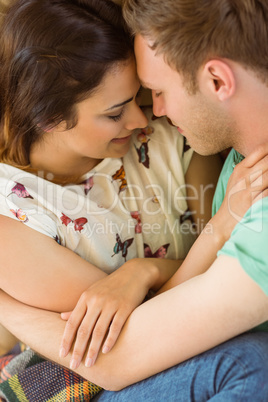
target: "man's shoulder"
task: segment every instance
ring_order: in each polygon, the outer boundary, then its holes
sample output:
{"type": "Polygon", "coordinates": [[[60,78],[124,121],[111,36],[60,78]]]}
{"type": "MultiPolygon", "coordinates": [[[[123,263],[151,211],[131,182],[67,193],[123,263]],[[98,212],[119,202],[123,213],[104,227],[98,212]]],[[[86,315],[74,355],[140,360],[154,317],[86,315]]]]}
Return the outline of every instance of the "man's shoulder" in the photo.
{"type": "Polygon", "coordinates": [[[268,272],[267,268],[268,264],[267,241],[268,235],[268,198],[264,198],[253,204],[246,213],[239,223],[235,227],[228,241],[224,245],[222,249],[218,252],[218,256],[224,254],[236,258],[240,263],[240,264],[250,277],[255,280],[268,296],[268,272]]]}

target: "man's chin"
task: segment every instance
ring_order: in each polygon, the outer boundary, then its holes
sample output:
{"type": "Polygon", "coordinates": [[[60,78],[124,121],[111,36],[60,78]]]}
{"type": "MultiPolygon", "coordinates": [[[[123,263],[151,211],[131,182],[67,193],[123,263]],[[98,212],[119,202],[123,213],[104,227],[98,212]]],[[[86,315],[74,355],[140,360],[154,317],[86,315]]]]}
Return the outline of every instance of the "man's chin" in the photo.
{"type": "Polygon", "coordinates": [[[195,144],[191,144],[191,142],[187,141],[187,143],[192,150],[196,153],[202,156],[207,156],[214,155],[220,152],[220,150],[216,149],[208,148],[204,148],[204,146],[199,146],[195,144]]]}

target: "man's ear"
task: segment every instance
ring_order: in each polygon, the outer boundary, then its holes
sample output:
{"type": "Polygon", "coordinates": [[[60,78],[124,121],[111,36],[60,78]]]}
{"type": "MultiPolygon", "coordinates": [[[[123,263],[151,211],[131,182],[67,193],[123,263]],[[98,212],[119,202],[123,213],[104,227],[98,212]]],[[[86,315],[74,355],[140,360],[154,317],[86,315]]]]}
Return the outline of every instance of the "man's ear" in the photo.
{"type": "Polygon", "coordinates": [[[217,97],[219,101],[224,101],[231,97],[235,90],[235,77],[232,69],[224,60],[216,59],[212,59],[206,63],[202,69],[200,80],[201,80],[200,84],[203,88],[210,91],[213,95],[217,97]]]}

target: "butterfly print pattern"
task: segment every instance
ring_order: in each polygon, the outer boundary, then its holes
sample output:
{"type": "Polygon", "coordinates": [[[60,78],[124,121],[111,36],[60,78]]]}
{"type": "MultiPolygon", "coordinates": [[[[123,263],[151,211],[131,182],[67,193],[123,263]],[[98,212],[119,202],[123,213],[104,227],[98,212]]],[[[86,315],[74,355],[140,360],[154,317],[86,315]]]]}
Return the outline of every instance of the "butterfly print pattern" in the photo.
{"type": "Polygon", "coordinates": [[[131,217],[137,221],[137,224],[135,226],[135,233],[142,233],[142,226],[140,214],[138,211],[133,211],[129,214],[131,214],[131,217]]]}
{"type": "Polygon", "coordinates": [[[29,220],[29,219],[26,213],[21,209],[15,209],[17,210],[10,209],[11,212],[15,215],[18,220],[24,223],[28,222],[29,220]]]}
{"type": "Polygon", "coordinates": [[[113,249],[114,255],[113,253],[112,258],[113,256],[122,252],[122,255],[126,262],[126,258],[128,251],[128,249],[133,242],[134,239],[132,238],[128,239],[123,242],[122,242],[120,237],[118,233],[116,235],[116,243],[113,249]]]}
{"type": "Polygon", "coordinates": [[[90,177],[81,183],[84,187],[84,192],[86,196],[92,188],[94,184],[94,180],[92,175],[91,177],[90,177]]]}
{"type": "Polygon", "coordinates": [[[61,220],[64,225],[67,226],[71,223],[75,224],[74,225],[74,230],[77,231],[81,232],[82,231],[84,226],[88,221],[87,219],[83,217],[73,220],[67,216],[63,213],[62,212],[61,220]]]}
{"type": "Polygon", "coordinates": [[[134,145],[138,155],[139,159],[139,163],[141,163],[147,168],[149,168],[150,163],[148,142],[149,144],[150,139],[147,138],[147,135],[153,133],[154,129],[150,127],[146,127],[146,128],[141,130],[137,137],[138,140],[141,144],[139,148],[135,145],[134,145]]]}
{"type": "Polygon", "coordinates": [[[152,202],[158,204],[159,204],[159,200],[157,196],[155,194],[152,198],[152,202]]]}
{"type": "Polygon", "coordinates": [[[58,236],[57,234],[55,237],[54,235],[54,240],[60,245],[61,245],[61,241],[59,237],[58,236]]]}
{"type": "Polygon", "coordinates": [[[187,140],[185,136],[184,138],[184,142],[183,153],[185,153],[192,148],[190,146],[187,142],[187,140]]]}
{"type": "Polygon", "coordinates": [[[15,194],[20,198],[29,198],[33,199],[33,198],[26,189],[25,186],[20,183],[16,182],[15,181],[16,185],[11,189],[11,193],[7,196],[10,196],[11,194],[15,194]]]}
{"type": "Polygon", "coordinates": [[[147,258],[165,258],[166,254],[167,254],[168,248],[170,244],[166,244],[160,247],[156,252],[152,253],[151,249],[149,245],[144,243],[144,257],[147,258]]]}
{"type": "Polygon", "coordinates": [[[116,172],[112,177],[113,180],[119,180],[120,182],[120,184],[119,193],[125,190],[127,186],[127,182],[125,176],[125,171],[123,165],[116,171],[116,172]]]}
{"type": "Polygon", "coordinates": [[[180,224],[183,224],[185,221],[189,220],[193,223],[192,224],[194,223],[193,216],[193,215],[189,208],[180,216],[180,224]]]}

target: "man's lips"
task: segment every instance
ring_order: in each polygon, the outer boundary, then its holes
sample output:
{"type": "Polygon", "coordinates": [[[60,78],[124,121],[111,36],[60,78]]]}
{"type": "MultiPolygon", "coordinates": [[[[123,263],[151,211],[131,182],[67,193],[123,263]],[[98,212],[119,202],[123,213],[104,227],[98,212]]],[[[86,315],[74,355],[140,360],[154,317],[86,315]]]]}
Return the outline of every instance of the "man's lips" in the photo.
{"type": "Polygon", "coordinates": [[[168,120],[170,124],[171,124],[175,127],[177,127],[177,130],[182,134],[183,134],[183,130],[173,121],[169,118],[167,117],[168,120]]]}

